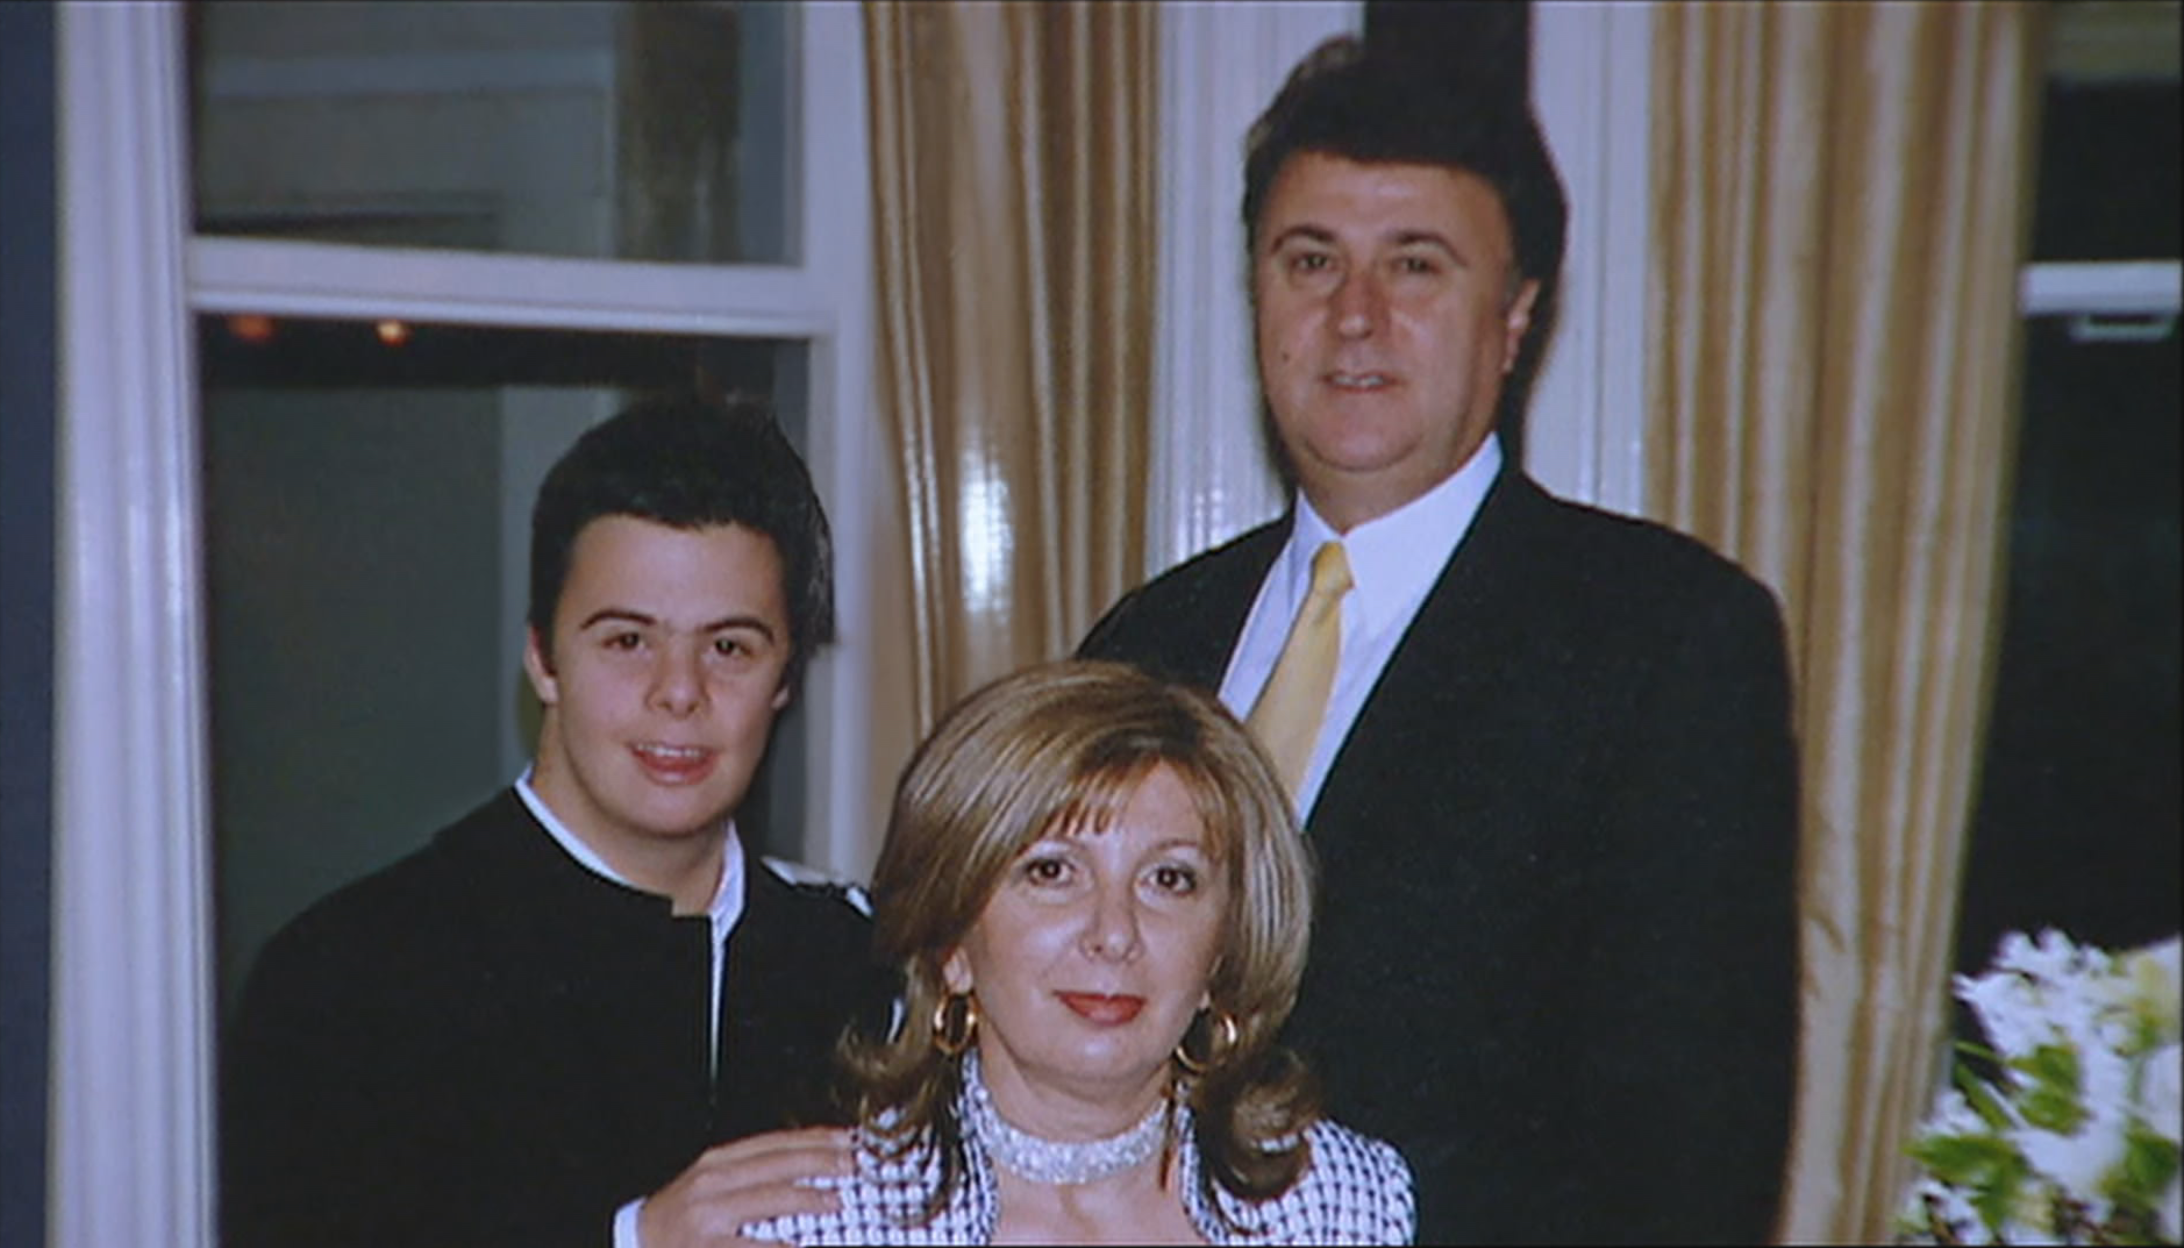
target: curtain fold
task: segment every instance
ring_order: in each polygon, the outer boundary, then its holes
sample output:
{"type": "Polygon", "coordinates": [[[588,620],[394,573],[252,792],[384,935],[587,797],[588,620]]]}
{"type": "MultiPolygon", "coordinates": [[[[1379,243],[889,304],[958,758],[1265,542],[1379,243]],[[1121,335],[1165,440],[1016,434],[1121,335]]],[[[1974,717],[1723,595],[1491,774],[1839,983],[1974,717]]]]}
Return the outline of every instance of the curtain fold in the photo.
{"type": "Polygon", "coordinates": [[[1786,603],[1803,769],[1803,1029],[1799,1108],[1782,1236],[1791,1241],[1885,1241],[1908,1170],[1902,1147],[1927,1104],[1948,1037],[1948,983],[1960,872],[1994,663],[2017,400],[2017,274],[2028,232],[2041,9],[2025,3],[1909,0],[1891,3],[1728,5],[1671,2],[1656,9],[1653,246],[1649,333],[1647,512],[1713,543],[1775,587],[1786,603]]]}
{"type": "Polygon", "coordinates": [[[892,432],[907,525],[899,547],[909,573],[906,644],[913,720],[896,740],[875,740],[875,766],[893,770],[942,711],[974,686],[1022,665],[1067,654],[1100,611],[1144,576],[1155,261],[1158,66],[1155,6],[1082,3],[873,2],[865,5],[873,146],[880,400],[892,432]]]}

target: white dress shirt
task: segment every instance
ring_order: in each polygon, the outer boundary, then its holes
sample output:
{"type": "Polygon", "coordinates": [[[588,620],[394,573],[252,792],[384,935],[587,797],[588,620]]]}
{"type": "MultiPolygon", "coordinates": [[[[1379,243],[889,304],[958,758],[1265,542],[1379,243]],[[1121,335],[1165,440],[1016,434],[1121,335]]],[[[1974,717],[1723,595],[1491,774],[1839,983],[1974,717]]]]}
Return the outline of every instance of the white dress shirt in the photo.
{"type": "Polygon", "coordinates": [[[1469,528],[1503,461],[1498,436],[1491,436],[1463,467],[1431,490],[1394,511],[1338,535],[1299,492],[1292,535],[1267,572],[1219,689],[1222,700],[1240,720],[1246,716],[1272,671],[1309,586],[1313,555],[1324,541],[1342,542],[1354,585],[1342,601],[1340,655],[1324,720],[1296,798],[1300,821],[1309,814],[1337,752],[1398,643],[1469,528]]]}

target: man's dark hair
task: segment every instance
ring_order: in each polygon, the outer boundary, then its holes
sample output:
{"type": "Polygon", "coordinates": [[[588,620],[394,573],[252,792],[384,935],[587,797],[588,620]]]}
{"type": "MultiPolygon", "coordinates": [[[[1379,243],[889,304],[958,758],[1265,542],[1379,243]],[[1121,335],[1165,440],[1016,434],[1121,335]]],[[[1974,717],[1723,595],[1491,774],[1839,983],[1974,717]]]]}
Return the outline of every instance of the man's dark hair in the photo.
{"type": "Polygon", "coordinates": [[[574,544],[586,524],[606,516],[628,516],[687,530],[733,523],[772,539],[781,561],[792,649],[785,679],[794,688],[813,650],[834,637],[830,530],[805,464],[764,404],[744,397],[718,401],[693,395],[668,395],[644,399],[582,435],[545,476],[532,512],[528,621],[549,656],[554,614],[568,574],[574,544]]]}
{"type": "Polygon", "coordinates": [[[1530,386],[1556,315],[1556,291],[1564,252],[1568,209],[1563,185],[1529,103],[1497,80],[1463,76],[1398,46],[1371,50],[1354,36],[1328,38],[1300,61],[1247,135],[1242,212],[1248,259],[1256,256],[1260,218],[1273,183],[1290,157],[1310,151],[1362,163],[1407,163],[1461,169],[1481,178],[1497,195],[1509,224],[1518,277],[1540,283],[1514,372],[1502,392],[1497,425],[1521,459],[1524,411],[1530,386]]]}
{"type": "Polygon", "coordinates": [[[1562,184],[1530,108],[1504,91],[1473,89],[1413,57],[1367,52],[1365,44],[1348,35],[1324,41],[1298,64],[1248,134],[1242,210],[1248,253],[1256,256],[1259,220],[1274,180],[1291,156],[1306,152],[1324,153],[1360,163],[1407,163],[1463,169],[1492,187],[1507,216],[1520,276],[1540,282],[1542,301],[1549,298],[1559,272],[1565,241],[1567,207],[1562,184]]]}

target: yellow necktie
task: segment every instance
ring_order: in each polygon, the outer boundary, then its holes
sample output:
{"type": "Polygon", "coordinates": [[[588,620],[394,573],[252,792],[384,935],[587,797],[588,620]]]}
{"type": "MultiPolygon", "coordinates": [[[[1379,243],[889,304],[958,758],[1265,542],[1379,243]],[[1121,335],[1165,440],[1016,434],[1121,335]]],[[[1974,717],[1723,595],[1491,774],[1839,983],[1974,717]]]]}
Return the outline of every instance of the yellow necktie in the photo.
{"type": "Polygon", "coordinates": [[[1353,584],[1342,544],[1329,540],[1314,553],[1310,586],[1271,674],[1248,715],[1247,725],[1262,745],[1294,800],[1318,739],[1340,652],[1340,601],[1353,584]]]}

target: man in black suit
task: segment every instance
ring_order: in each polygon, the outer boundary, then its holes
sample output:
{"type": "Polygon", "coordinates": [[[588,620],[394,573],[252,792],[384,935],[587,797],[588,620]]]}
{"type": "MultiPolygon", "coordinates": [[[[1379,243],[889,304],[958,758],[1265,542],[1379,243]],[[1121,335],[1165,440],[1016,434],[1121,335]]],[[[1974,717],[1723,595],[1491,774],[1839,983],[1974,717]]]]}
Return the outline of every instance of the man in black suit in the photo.
{"type": "Polygon", "coordinates": [[[1244,200],[1261,386],[1295,497],[1284,517],[1166,573],[1118,602],[1080,648],[1216,689],[1240,716],[1253,710],[1310,592],[1315,562],[1338,567],[1339,657],[1290,771],[1322,873],[1322,912],[1290,1037],[1324,1076],[1331,1116],[1401,1146],[1417,1174],[1421,1242],[1761,1241],[1773,1232],[1794,1091],[1796,782],[1781,614],[1769,591],[1695,539],[1551,498],[1505,457],[1496,429],[1506,382],[1559,270],[1566,206],[1534,119],[1370,59],[1353,40],[1336,40],[1302,63],[1251,133],[1244,200]]]}
{"type": "MultiPolygon", "coordinates": [[[[543,708],[536,760],[521,778],[408,857],[323,899],[278,933],[254,967],[223,1050],[223,1221],[228,1245],[523,1245],[663,1248],[727,1241],[747,1221],[833,1207],[834,1196],[799,1181],[847,1168],[847,1132],[776,1127],[828,1121],[829,1058],[846,1023],[884,1020],[891,982],[869,962],[869,920],[844,890],[794,884],[743,851],[734,817],[811,651],[832,632],[830,549],[826,521],[804,466],[768,413],[751,406],[666,398],[640,404],[586,433],[547,475],[533,513],[526,670],[543,708]]],[[[439,621],[418,620],[417,644],[429,644],[439,621]]]]}

